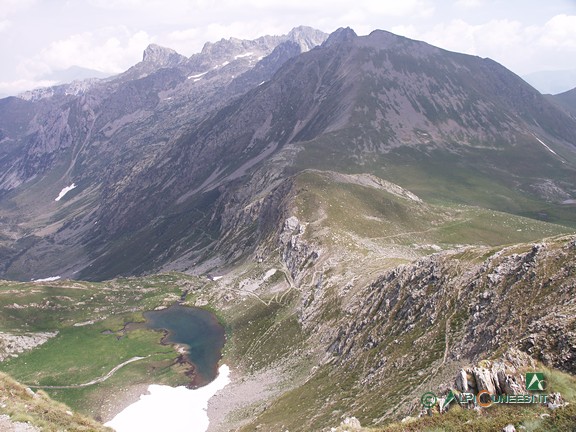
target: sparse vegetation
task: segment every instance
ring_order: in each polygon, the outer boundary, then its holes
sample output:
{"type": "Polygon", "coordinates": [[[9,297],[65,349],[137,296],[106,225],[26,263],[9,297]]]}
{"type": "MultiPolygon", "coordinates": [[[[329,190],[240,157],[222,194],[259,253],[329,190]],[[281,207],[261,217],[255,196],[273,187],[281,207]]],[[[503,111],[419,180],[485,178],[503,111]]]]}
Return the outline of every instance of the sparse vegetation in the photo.
{"type": "Polygon", "coordinates": [[[31,424],[44,432],[58,432],[63,430],[73,432],[110,432],[113,430],[104,427],[88,417],[75,413],[67,406],[53,400],[43,391],[34,392],[15,381],[4,373],[0,373],[0,414],[7,414],[13,422],[23,422],[31,424]]]}

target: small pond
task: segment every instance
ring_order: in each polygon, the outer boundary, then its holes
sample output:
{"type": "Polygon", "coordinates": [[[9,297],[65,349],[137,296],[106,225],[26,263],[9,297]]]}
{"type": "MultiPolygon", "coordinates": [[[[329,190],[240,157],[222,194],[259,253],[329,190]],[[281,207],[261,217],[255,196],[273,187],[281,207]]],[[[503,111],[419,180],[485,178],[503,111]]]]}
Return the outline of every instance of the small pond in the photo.
{"type": "Polygon", "coordinates": [[[173,305],[165,310],[144,312],[145,324],[146,328],[157,330],[165,330],[167,334],[162,343],[185,345],[188,349],[188,353],[184,356],[187,361],[194,365],[195,376],[193,382],[193,386],[202,386],[214,380],[218,372],[218,366],[225,340],[225,330],[214,314],[206,310],[178,305],[173,305]]]}

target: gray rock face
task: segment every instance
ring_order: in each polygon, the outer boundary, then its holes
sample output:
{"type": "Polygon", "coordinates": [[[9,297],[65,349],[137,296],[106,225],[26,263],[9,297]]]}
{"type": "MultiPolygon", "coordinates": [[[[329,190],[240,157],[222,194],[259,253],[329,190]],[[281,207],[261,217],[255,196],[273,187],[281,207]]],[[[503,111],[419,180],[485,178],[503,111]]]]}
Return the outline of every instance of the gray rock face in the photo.
{"type": "Polygon", "coordinates": [[[472,371],[472,375],[474,376],[475,384],[475,390],[480,391],[486,391],[492,394],[496,394],[496,387],[492,373],[488,370],[484,368],[475,367],[472,371]]]}
{"type": "Polygon", "coordinates": [[[186,57],[179,54],[175,51],[169,48],[162,47],[155,44],[151,44],[144,50],[142,62],[149,63],[159,68],[162,67],[174,67],[185,62],[187,59],[186,57]]]}
{"type": "MultiPolygon", "coordinates": [[[[61,189],[73,183],[80,185],[75,192],[86,195],[92,203],[85,207],[81,224],[58,234],[58,238],[84,238],[81,243],[146,224],[127,216],[133,212],[121,201],[142,202],[139,190],[128,185],[137,183],[161,190],[165,186],[153,180],[154,174],[148,171],[166,156],[178,158],[174,153],[180,152],[183,132],[206,115],[270,78],[286,61],[325,39],[326,35],[315,30],[301,27],[284,36],[264,37],[254,41],[229,40],[207,45],[203,52],[188,59],[167,48],[151,44],[144,52],[143,61],[121,75],[104,80],[94,80],[87,86],[73,90],[70,84],[23,96],[26,101],[12,97],[0,106],[0,161],[2,168],[0,175],[0,195],[57,170],[64,169],[65,176],[55,182],[43,180],[41,184],[46,198],[43,204],[30,200],[31,211],[9,205],[0,216],[12,220],[33,219],[54,210],[45,207],[61,189]],[[173,155],[167,154],[170,147],[173,155]]],[[[2,264],[12,278],[28,278],[32,267],[6,258],[2,264]]],[[[46,241],[43,235],[30,237],[34,246],[28,252],[39,259],[55,238],[46,241]]],[[[92,257],[76,252],[76,263],[70,263],[70,268],[85,265],[101,253],[94,248],[92,257]]],[[[65,268],[53,269],[35,263],[37,273],[30,277],[40,277],[52,272],[66,273],[65,268]]],[[[153,220],[157,202],[143,210],[153,220]]],[[[16,239],[23,235],[17,222],[12,228],[16,239]]],[[[187,181],[179,186],[183,196],[190,185],[187,181]]],[[[1,252],[10,254],[11,246],[1,252]]]]}
{"type": "Polygon", "coordinates": [[[40,432],[40,429],[27,423],[19,422],[13,422],[8,415],[0,415],[0,430],[7,432],[40,432]]]}
{"type": "Polygon", "coordinates": [[[516,350],[510,350],[502,361],[490,362],[483,362],[487,367],[472,367],[461,369],[458,373],[454,382],[456,389],[460,392],[477,394],[481,391],[485,391],[495,395],[511,395],[522,394],[526,392],[525,384],[517,377],[521,376],[520,369],[534,367],[534,363],[532,359],[524,353],[516,350]]]}
{"type": "Polygon", "coordinates": [[[322,32],[312,28],[304,26],[300,26],[293,29],[289,32],[286,39],[289,41],[295,42],[300,48],[300,52],[305,52],[309,51],[313,48],[320,45],[327,39],[328,35],[322,32]]]}
{"type": "MultiPolygon", "coordinates": [[[[495,394],[525,394],[524,371],[534,370],[536,364],[525,348],[524,339],[537,322],[547,322],[559,314],[570,317],[558,322],[557,332],[542,331],[539,335],[550,347],[560,345],[564,334],[570,333],[576,314],[573,296],[575,274],[568,276],[557,267],[571,267],[576,251],[570,248],[574,238],[566,238],[561,241],[541,244],[520,251],[513,248],[505,249],[462,271],[454,272],[457,261],[450,261],[451,253],[442,253],[387,272],[373,284],[357,294],[355,304],[346,306],[348,313],[338,321],[338,328],[333,329],[326,348],[332,362],[345,368],[353,368],[355,364],[362,363],[362,384],[368,386],[385,386],[393,384],[392,376],[417,367],[418,376],[428,377],[440,371],[454,370],[442,383],[461,392],[476,393],[482,390],[495,394]],[[483,294],[492,282],[486,277],[499,267],[502,277],[499,283],[490,286],[491,310],[479,320],[475,316],[476,306],[485,302],[483,294]],[[524,299],[544,289],[554,296],[540,295],[541,302],[528,311],[524,299]],[[497,361],[485,361],[502,346],[514,347],[497,361]],[[438,333],[443,335],[443,354],[434,350],[432,341],[438,341],[438,333]],[[506,327],[513,316],[522,316],[523,322],[506,327]],[[456,325],[449,317],[457,315],[465,318],[456,325]],[[511,262],[533,263],[529,266],[507,265],[511,262]],[[461,366],[462,362],[480,365],[475,367],[461,366]],[[386,357],[386,362],[377,363],[377,359],[386,357]],[[439,321],[433,321],[431,317],[440,317],[439,321]]],[[[544,364],[556,367],[563,364],[561,351],[550,350],[544,364]]],[[[317,332],[329,330],[306,320],[314,316],[304,300],[303,325],[311,325],[317,332]]],[[[430,381],[418,388],[417,398],[426,390],[435,388],[430,381]]],[[[574,373],[573,365],[564,369],[574,373]]]]}

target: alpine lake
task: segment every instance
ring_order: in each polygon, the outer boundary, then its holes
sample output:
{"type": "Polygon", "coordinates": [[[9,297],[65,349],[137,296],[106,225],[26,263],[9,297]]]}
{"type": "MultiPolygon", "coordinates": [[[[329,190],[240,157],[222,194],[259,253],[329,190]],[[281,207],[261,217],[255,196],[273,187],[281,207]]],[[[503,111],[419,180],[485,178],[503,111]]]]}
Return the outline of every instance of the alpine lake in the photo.
{"type": "Polygon", "coordinates": [[[218,365],[225,342],[225,330],[214,314],[207,310],[176,304],[162,310],[145,312],[143,315],[145,319],[144,327],[153,330],[166,331],[166,336],[162,339],[162,344],[176,344],[186,348],[186,352],[182,354],[183,360],[194,366],[194,376],[191,385],[195,387],[202,386],[214,380],[218,372],[218,365]]]}

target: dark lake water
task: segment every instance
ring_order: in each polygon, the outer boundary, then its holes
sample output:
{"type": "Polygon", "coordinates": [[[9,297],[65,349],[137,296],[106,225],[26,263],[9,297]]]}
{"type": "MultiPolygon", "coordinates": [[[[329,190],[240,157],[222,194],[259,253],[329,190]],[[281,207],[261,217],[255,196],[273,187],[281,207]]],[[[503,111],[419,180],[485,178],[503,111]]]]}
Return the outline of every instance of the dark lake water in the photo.
{"type": "Polygon", "coordinates": [[[193,382],[195,386],[205,385],[213,380],[217,374],[218,364],[225,341],[225,329],[218,321],[214,314],[206,310],[178,305],[174,305],[166,309],[159,311],[152,311],[144,313],[147,328],[168,331],[167,337],[162,342],[167,343],[175,343],[185,345],[189,348],[189,353],[186,357],[188,361],[194,365],[196,376],[193,382]]]}

